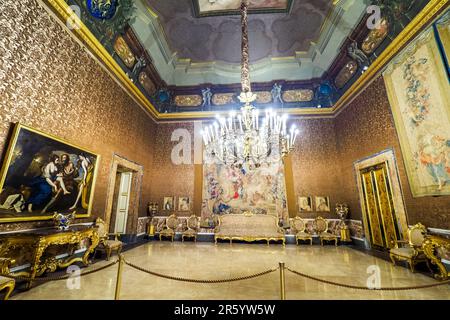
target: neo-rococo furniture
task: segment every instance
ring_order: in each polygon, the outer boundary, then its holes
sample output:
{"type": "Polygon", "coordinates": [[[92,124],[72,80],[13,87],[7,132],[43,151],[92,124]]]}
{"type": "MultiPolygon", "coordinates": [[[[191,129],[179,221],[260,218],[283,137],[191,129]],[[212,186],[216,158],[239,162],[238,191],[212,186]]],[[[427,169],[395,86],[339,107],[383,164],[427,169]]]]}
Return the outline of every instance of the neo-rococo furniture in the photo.
{"type": "Polygon", "coordinates": [[[184,242],[184,238],[193,238],[196,243],[196,241],[197,235],[199,222],[196,215],[191,215],[187,220],[187,230],[185,230],[182,234],[182,242],[184,242]]]}
{"type": "Polygon", "coordinates": [[[421,262],[425,262],[430,270],[432,271],[430,266],[429,261],[423,250],[422,246],[424,243],[425,237],[427,233],[426,227],[423,224],[419,223],[409,228],[408,233],[408,241],[397,240],[397,244],[395,248],[390,249],[390,256],[391,260],[394,265],[396,264],[396,260],[401,261],[407,261],[409,265],[412,272],[415,272],[415,265],[421,262]]]}
{"type": "Polygon", "coordinates": [[[322,217],[318,216],[314,221],[314,228],[318,235],[320,239],[321,244],[323,247],[324,241],[334,241],[336,246],[337,246],[338,239],[337,235],[333,234],[332,233],[328,231],[328,221],[322,217]]]}
{"type": "Polygon", "coordinates": [[[119,240],[120,234],[118,233],[108,233],[107,230],[106,224],[101,218],[97,218],[94,225],[97,229],[98,234],[99,238],[99,243],[95,250],[94,257],[97,251],[106,251],[106,260],[109,260],[112,252],[116,251],[118,256],[120,254],[123,246],[123,243],[119,240]],[[113,236],[115,240],[109,240],[113,236]]]}
{"type": "Polygon", "coordinates": [[[443,264],[441,260],[440,254],[442,254],[444,249],[450,252],[450,239],[434,235],[426,235],[424,241],[422,245],[422,249],[426,257],[430,260],[432,264],[437,266],[439,272],[434,274],[434,277],[439,280],[446,280],[450,277],[450,273],[443,264]]]}
{"type": "Polygon", "coordinates": [[[306,224],[304,220],[297,216],[297,217],[294,218],[292,222],[292,226],[294,230],[296,239],[296,243],[297,245],[300,240],[305,241],[310,241],[310,245],[312,245],[312,243],[313,239],[311,234],[305,231],[306,229],[306,224]]]}
{"type": "Polygon", "coordinates": [[[177,216],[174,214],[173,214],[166,218],[166,222],[163,230],[160,231],[159,236],[160,241],[161,241],[163,237],[167,237],[171,238],[172,243],[173,242],[175,234],[175,232],[178,222],[177,216]]]}
{"type": "Polygon", "coordinates": [[[268,246],[271,241],[282,241],[283,245],[285,245],[285,239],[284,230],[278,226],[278,218],[272,215],[262,214],[255,214],[248,212],[242,214],[225,214],[219,217],[219,224],[215,230],[215,242],[217,245],[217,240],[229,240],[231,245],[233,240],[238,240],[250,242],[262,240],[267,241],[268,246]]]}
{"type": "MultiPolygon", "coordinates": [[[[3,299],[8,300],[15,287],[15,280],[11,278],[0,276],[0,292],[2,292],[6,289],[6,292],[3,299]]],[[[14,263],[14,260],[6,258],[0,258],[0,274],[7,275],[9,274],[9,269],[10,265],[14,263]]]]}
{"type": "Polygon", "coordinates": [[[33,279],[48,271],[53,272],[58,268],[64,268],[76,262],[82,262],[86,267],[89,263],[88,256],[92,253],[99,243],[99,238],[97,229],[91,226],[71,226],[68,230],[62,231],[54,229],[43,229],[4,235],[0,235],[0,257],[14,258],[10,256],[15,250],[21,250],[22,256],[29,256],[31,266],[29,271],[16,272],[15,275],[28,277],[32,280],[27,284],[30,289],[33,279]],[[50,246],[69,246],[69,257],[62,259],[58,259],[52,255],[43,255],[50,246]],[[88,241],[89,243],[82,257],[74,255],[75,249],[79,248],[84,241],[88,241]]]}

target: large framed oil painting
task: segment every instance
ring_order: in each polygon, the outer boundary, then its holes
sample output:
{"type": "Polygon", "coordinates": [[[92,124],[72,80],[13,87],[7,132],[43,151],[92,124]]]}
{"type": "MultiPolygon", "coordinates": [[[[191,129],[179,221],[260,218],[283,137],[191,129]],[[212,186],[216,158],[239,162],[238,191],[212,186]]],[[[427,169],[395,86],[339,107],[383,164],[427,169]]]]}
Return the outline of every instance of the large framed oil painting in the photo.
{"type": "MultiPolygon", "coordinates": [[[[225,15],[240,14],[241,0],[217,0],[213,1],[209,0],[192,0],[194,9],[196,16],[201,17],[219,15],[225,15]]],[[[293,0],[249,0],[249,11],[252,13],[288,13],[291,7],[293,0]]]]}
{"type": "Polygon", "coordinates": [[[392,61],[384,73],[384,78],[391,106],[412,193],[414,197],[445,195],[450,195],[450,88],[444,63],[441,57],[438,45],[432,28],[428,28],[392,61]]]}
{"type": "Polygon", "coordinates": [[[265,163],[257,168],[248,164],[227,166],[219,164],[205,164],[203,168],[203,199],[202,218],[208,218],[215,214],[226,214],[231,213],[238,214],[246,212],[251,212],[257,214],[268,214],[276,216],[283,219],[288,219],[288,211],[286,199],[286,193],[284,167],[283,162],[266,164],[265,163]]]}
{"type": "Polygon", "coordinates": [[[51,219],[55,212],[62,213],[75,212],[77,218],[87,217],[91,214],[95,183],[100,156],[63,140],[21,124],[16,124],[11,139],[2,167],[0,185],[0,222],[46,220],[51,219]]]}

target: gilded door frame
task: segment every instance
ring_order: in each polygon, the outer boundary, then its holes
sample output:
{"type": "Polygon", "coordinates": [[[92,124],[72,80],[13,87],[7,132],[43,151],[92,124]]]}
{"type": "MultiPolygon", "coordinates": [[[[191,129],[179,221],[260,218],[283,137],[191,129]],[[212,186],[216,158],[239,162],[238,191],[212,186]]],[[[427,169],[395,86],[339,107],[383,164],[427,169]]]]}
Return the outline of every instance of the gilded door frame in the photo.
{"type": "Polygon", "coordinates": [[[354,164],[355,175],[357,183],[364,230],[366,237],[372,246],[372,241],[367,237],[370,233],[368,227],[367,218],[365,212],[366,212],[363,189],[361,181],[362,176],[360,171],[365,168],[371,167],[382,163],[386,163],[388,170],[388,177],[392,192],[393,203],[396,220],[399,230],[399,232],[403,239],[408,239],[408,222],[406,209],[403,198],[404,199],[398,172],[397,161],[393,149],[387,149],[371,156],[357,161],[354,164]]]}

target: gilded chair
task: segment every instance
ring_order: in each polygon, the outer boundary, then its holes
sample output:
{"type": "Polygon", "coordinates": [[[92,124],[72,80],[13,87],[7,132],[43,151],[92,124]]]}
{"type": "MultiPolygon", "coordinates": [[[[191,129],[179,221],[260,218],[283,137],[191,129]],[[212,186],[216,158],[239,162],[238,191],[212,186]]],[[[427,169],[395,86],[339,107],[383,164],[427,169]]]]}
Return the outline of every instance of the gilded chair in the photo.
{"type": "MultiPolygon", "coordinates": [[[[11,278],[0,276],[0,292],[6,289],[6,293],[3,299],[8,300],[15,287],[15,280],[11,278]]],[[[0,274],[8,275],[9,273],[9,268],[15,261],[11,259],[5,258],[0,258],[0,274]]]]}
{"type": "Polygon", "coordinates": [[[321,244],[323,247],[323,241],[334,241],[336,246],[337,246],[337,242],[338,240],[337,235],[333,234],[332,233],[328,231],[328,221],[322,217],[318,216],[314,221],[314,225],[315,229],[320,239],[321,244]]]}
{"type": "Polygon", "coordinates": [[[182,233],[182,242],[184,242],[184,238],[194,238],[195,243],[196,241],[198,229],[198,220],[196,215],[191,215],[187,220],[187,230],[182,233]]]}
{"type": "Polygon", "coordinates": [[[96,249],[95,248],[94,257],[97,251],[106,251],[106,259],[109,260],[112,252],[117,251],[118,256],[121,251],[124,243],[119,240],[120,234],[118,233],[108,233],[107,230],[106,223],[100,218],[95,219],[95,226],[97,230],[99,237],[99,243],[96,249]],[[114,240],[110,240],[110,236],[114,236],[114,240]]]}
{"type": "Polygon", "coordinates": [[[426,227],[420,223],[418,223],[410,228],[408,231],[408,241],[401,240],[397,240],[397,244],[395,248],[390,249],[390,257],[393,264],[396,265],[396,260],[401,261],[407,261],[409,265],[412,272],[415,272],[415,265],[421,262],[425,262],[428,268],[432,272],[429,261],[424,252],[422,248],[427,232],[426,227]]]}
{"type": "Polygon", "coordinates": [[[295,217],[293,220],[292,225],[296,233],[295,235],[296,239],[296,243],[297,245],[299,240],[306,241],[310,241],[310,245],[312,245],[312,235],[306,231],[306,224],[304,220],[299,217],[295,217]]]}
{"type": "Polygon", "coordinates": [[[163,230],[160,231],[159,236],[161,242],[163,237],[167,237],[171,238],[172,243],[173,242],[175,234],[175,232],[178,222],[177,216],[174,213],[167,218],[166,217],[166,222],[163,230]]]}

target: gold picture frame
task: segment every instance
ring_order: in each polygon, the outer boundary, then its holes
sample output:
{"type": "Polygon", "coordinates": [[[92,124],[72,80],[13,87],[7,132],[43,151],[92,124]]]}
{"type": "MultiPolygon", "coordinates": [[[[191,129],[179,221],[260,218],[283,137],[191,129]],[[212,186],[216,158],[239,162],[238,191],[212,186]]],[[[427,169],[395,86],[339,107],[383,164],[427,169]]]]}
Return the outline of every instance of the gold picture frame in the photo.
{"type": "Polygon", "coordinates": [[[318,212],[331,212],[330,199],[329,197],[325,196],[316,196],[315,199],[315,211],[318,212]]]}
{"type": "Polygon", "coordinates": [[[98,170],[100,159],[100,155],[55,136],[33,128],[20,123],[16,123],[4,159],[0,173],[0,223],[51,220],[55,212],[62,213],[75,213],[75,218],[85,218],[91,216],[98,170]]]}
{"type": "Polygon", "coordinates": [[[299,196],[298,199],[298,206],[299,212],[312,212],[313,210],[313,204],[312,197],[310,196],[299,196]]]}
{"type": "Polygon", "coordinates": [[[191,198],[189,197],[179,197],[178,200],[178,211],[190,211],[191,209],[191,198]]]}
{"type": "Polygon", "coordinates": [[[163,203],[162,210],[167,212],[171,212],[175,210],[175,197],[173,196],[165,196],[163,199],[163,203]]]}

